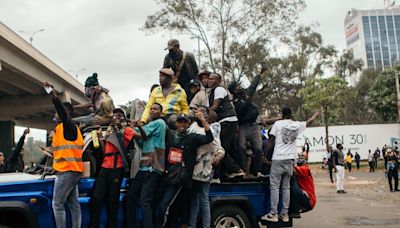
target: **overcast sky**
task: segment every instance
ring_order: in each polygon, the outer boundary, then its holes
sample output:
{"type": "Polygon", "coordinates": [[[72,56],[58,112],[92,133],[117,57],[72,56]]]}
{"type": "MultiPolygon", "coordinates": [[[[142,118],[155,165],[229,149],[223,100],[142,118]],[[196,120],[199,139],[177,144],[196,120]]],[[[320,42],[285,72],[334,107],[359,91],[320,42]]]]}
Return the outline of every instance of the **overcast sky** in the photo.
{"type": "MultiPolygon", "coordinates": [[[[18,31],[22,31],[30,33],[42,29],[46,30],[36,34],[33,38],[33,45],[62,68],[73,74],[83,68],[87,69],[79,73],[78,80],[82,82],[94,72],[98,73],[100,83],[111,91],[115,104],[123,104],[135,98],[147,99],[151,85],[158,82],[158,71],[162,64],[167,40],[173,37],[180,39],[182,50],[193,51],[197,50],[197,40],[192,40],[187,37],[178,36],[174,33],[164,33],[149,35],[138,29],[144,25],[147,16],[155,12],[159,7],[151,0],[70,0],[66,1],[54,0],[0,0],[0,21],[23,37],[28,40],[28,36],[18,31]]],[[[345,48],[344,29],[343,23],[346,12],[352,8],[361,9],[382,8],[384,0],[306,0],[307,8],[301,17],[300,23],[308,25],[318,23],[317,31],[321,33],[325,44],[333,44],[340,50],[345,48]]],[[[18,128],[16,135],[18,138],[21,132],[18,128]]]]}

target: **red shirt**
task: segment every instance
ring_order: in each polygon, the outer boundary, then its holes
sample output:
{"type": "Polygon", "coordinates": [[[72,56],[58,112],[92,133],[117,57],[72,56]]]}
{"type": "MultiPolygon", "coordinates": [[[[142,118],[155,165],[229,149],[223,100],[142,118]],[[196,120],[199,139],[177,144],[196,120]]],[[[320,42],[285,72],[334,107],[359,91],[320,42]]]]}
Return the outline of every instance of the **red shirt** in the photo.
{"type": "Polygon", "coordinates": [[[312,178],[311,172],[308,166],[309,165],[301,165],[303,166],[299,166],[295,167],[297,173],[296,178],[298,184],[301,189],[306,192],[308,196],[310,199],[310,204],[312,208],[314,208],[316,201],[315,189],[313,181],[313,176],[312,178]]]}
{"type": "MultiPolygon", "coordinates": [[[[125,148],[127,148],[130,142],[135,134],[135,132],[132,128],[128,127],[126,127],[124,133],[124,140],[123,138],[125,148]]],[[[102,167],[105,168],[110,168],[110,169],[114,168],[114,155],[110,155],[112,156],[105,156],[103,160],[102,167]]],[[[111,143],[108,142],[106,143],[105,154],[109,153],[118,152],[118,149],[111,143]]],[[[122,168],[123,166],[122,156],[118,153],[117,155],[117,159],[116,168],[122,168]]]]}

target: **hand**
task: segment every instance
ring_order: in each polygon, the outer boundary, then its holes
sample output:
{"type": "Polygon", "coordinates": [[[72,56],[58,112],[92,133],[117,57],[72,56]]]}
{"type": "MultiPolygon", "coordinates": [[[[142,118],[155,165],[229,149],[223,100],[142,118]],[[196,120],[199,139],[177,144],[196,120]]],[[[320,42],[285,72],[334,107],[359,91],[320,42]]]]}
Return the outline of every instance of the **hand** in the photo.
{"type": "Polygon", "coordinates": [[[335,166],[333,169],[336,174],[337,170],[335,166]]]}
{"type": "Polygon", "coordinates": [[[141,121],[137,120],[133,121],[132,122],[132,126],[141,128],[142,126],[143,128],[143,123],[141,121]]]}
{"type": "Polygon", "coordinates": [[[321,114],[319,113],[321,112],[317,111],[313,114],[317,117],[321,114]]]}
{"type": "Polygon", "coordinates": [[[43,85],[45,87],[52,87],[53,89],[53,86],[48,82],[44,82],[43,85]]]}
{"type": "Polygon", "coordinates": [[[26,128],[23,133],[25,135],[30,133],[30,129],[28,128],[26,128]]]}
{"type": "Polygon", "coordinates": [[[214,157],[212,163],[213,166],[217,166],[220,162],[224,156],[223,154],[219,153],[215,156],[214,157]]]}
{"type": "Polygon", "coordinates": [[[196,109],[195,113],[195,117],[199,119],[201,121],[205,121],[203,114],[201,111],[197,111],[196,109]]]}

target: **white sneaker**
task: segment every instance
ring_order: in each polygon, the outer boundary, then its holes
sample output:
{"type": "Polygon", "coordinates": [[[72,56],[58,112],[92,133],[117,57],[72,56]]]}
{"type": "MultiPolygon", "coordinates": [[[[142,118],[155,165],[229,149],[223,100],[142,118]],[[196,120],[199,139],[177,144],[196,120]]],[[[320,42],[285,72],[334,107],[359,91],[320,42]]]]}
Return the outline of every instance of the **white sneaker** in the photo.
{"type": "Polygon", "coordinates": [[[264,175],[260,172],[257,173],[257,178],[265,178],[265,175],[264,175]]]}
{"type": "Polygon", "coordinates": [[[284,222],[289,222],[289,218],[288,214],[283,214],[285,215],[279,215],[279,218],[284,222]]]}
{"type": "Polygon", "coordinates": [[[273,214],[269,213],[261,217],[261,220],[273,222],[278,222],[278,216],[277,214],[273,214]]]}

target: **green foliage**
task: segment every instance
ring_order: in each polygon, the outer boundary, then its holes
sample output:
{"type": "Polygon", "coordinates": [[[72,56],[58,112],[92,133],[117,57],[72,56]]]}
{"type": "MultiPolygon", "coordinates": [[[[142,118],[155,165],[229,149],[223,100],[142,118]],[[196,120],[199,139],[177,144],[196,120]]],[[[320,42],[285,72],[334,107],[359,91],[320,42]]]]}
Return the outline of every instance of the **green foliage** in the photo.
{"type": "Polygon", "coordinates": [[[390,69],[386,70],[377,77],[373,84],[368,93],[368,103],[381,118],[385,121],[395,121],[397,117],[397,99],[395,79],[395,75],[399,69],[390,69]]]}
{"type": "MultiPolygon", "coordinates": [[[[142,29],[149,32],[158,32],[162,30],[169,32],[173,31],[200,39],[206,48],[204,57],[207,59],[205,66],[209,67],[213,70],[221,70],[222,77],[226,71],[230,71],[232,78],[236,73],[239,78],[242,72],[248,71],[254,62],[265,58],[265,55],[253,59],[251,50],[256,51],[261,50],[268,44],[266,41],[273,39],[278,39],[288,34],[295,26],[300,12],[305,8],[305,4],[303,0],[276,0],[272,1],[260,0],[158,0],[157,2],[161,7],[161,9],[148,17],[142,29]],[[233,50],[243,51],[248,50],[239,57],[231,55],[233,50]],[[260,45],[264,47],[253,49],[260,45]],[[224,61],[228,58],[228,62],[224,61]]],[[[256,55],[263,55],[261,52],[256,55]]]]}
{"type": "Polygon", "coordinates": [[[336,62],[335,67],[334,65],[336,75],[341,76],[339,77],[345,78],[352,75],[357,72],[361,70],[364,64],[363,60],[361,59],[355,59],[354,56],[352,49],[351,49],[343,51],[343,52],[336,62]]]}

